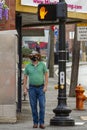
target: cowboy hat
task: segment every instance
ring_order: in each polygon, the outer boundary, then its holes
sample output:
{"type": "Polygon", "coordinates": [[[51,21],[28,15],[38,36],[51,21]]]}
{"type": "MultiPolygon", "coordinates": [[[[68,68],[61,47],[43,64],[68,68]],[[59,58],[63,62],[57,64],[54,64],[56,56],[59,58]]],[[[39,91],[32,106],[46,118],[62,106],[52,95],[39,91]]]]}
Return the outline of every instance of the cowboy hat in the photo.
{"type": "Polygon", "coordinates": [[[37,57],[38,60],[41,60],[41,54],[34,50],[33,50],[31,54],[29,56],[30,60],[33,56],[37,57]]]}

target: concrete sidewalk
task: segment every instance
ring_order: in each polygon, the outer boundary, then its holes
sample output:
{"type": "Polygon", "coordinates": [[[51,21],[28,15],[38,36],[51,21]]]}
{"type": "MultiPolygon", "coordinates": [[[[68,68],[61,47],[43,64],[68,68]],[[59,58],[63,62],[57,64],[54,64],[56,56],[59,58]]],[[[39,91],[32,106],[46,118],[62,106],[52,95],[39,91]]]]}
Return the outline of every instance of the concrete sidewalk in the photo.
{"type": "MultiPolygon", "coordinates": [[[[73,111],[70,113],[70,117],[74,119],[75,121],[75,126],[50,126],[50,119],[51,119],[55,116],[53,112],[53,109],[56,108],[58,100],[57,102],[57,100],[58,92],[59,91],[54,89],[54,85],[57,84],[57,78],[49,78],[48,92],[47,90],[46,95],[46,111],[45,122],[46,128],[44,129],[49,130],[74,130],[72,129],[77,130],[87,130],[87,103],[85,100],[84,107],[86,109],[82,110],[76,110],[76,104],[75,97],[72,98],[67,96],[67,106],[73,111]]],[[[27,96],[27,100],[26,101],[22,101],[22,112],[16,116],[18,117],[17,123],[13,124],[0,124],[0,130],[32,130],[35,128],[32,128],[33,124],[32,122],[31,109],[30,109],[28,97],[27,96]]],[[[37,128],[37,130],[39,129],[41,128],[37,128]]]]}

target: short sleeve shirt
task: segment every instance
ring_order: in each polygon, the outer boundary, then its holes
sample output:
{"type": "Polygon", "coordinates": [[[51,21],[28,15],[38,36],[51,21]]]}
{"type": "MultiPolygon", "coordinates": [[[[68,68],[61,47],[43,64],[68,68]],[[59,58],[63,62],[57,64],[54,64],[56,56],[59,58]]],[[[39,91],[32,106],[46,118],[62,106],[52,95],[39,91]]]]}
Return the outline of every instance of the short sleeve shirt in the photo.
{"type": "Polygon", "coordinates": [[[31,63],[27,65],[25,69],[24,74],[29,76],[29,84],[34,85],[39,85],[44,84],[44,74],[48,71],[46,65],[42,62],[38,62],[37,66],[36,66],[31,63]]]}

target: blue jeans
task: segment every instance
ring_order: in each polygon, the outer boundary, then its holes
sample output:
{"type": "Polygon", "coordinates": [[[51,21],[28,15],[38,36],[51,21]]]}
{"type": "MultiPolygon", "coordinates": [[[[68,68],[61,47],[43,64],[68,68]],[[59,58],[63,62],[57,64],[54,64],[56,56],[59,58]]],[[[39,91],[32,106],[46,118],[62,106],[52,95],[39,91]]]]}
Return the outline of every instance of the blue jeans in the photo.
{"type": "Polygon", "coordinates": [[[32,113],[33,121],[34,124],[39,124],[37,123],[42,124],[44,124],[45,112],[45,92],[43,92],[43,86],[41,86],[38,88],[34,87],[31,85],[29,85],[29,96],[32,113]],[[37,106],[38,104],[39,102],[39,107],[37,106]]]}

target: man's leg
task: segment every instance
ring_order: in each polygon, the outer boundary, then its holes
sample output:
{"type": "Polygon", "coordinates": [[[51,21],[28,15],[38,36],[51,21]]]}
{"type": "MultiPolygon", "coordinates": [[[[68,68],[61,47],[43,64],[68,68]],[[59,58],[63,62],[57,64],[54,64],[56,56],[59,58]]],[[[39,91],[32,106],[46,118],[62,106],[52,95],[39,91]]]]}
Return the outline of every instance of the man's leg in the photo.
{"type": "Polygon", "coordinates": [[[39,102],[39,109],[40,107],[39,114],[39,122],[40,126],[42,124],[44,124],[45,112],[45,93],[43,91],[43,87],[40,87],[39,90],[39,94],[38,98],[39,102]]]}
{"type": "Polygon", "coordinates": [[[38,117],[37,104],[37,99],[36,88],[30,86],[29,89],[29,96],[31,108],[32,111],[33,121],[34,124],[38,124],[38,117]]]}

